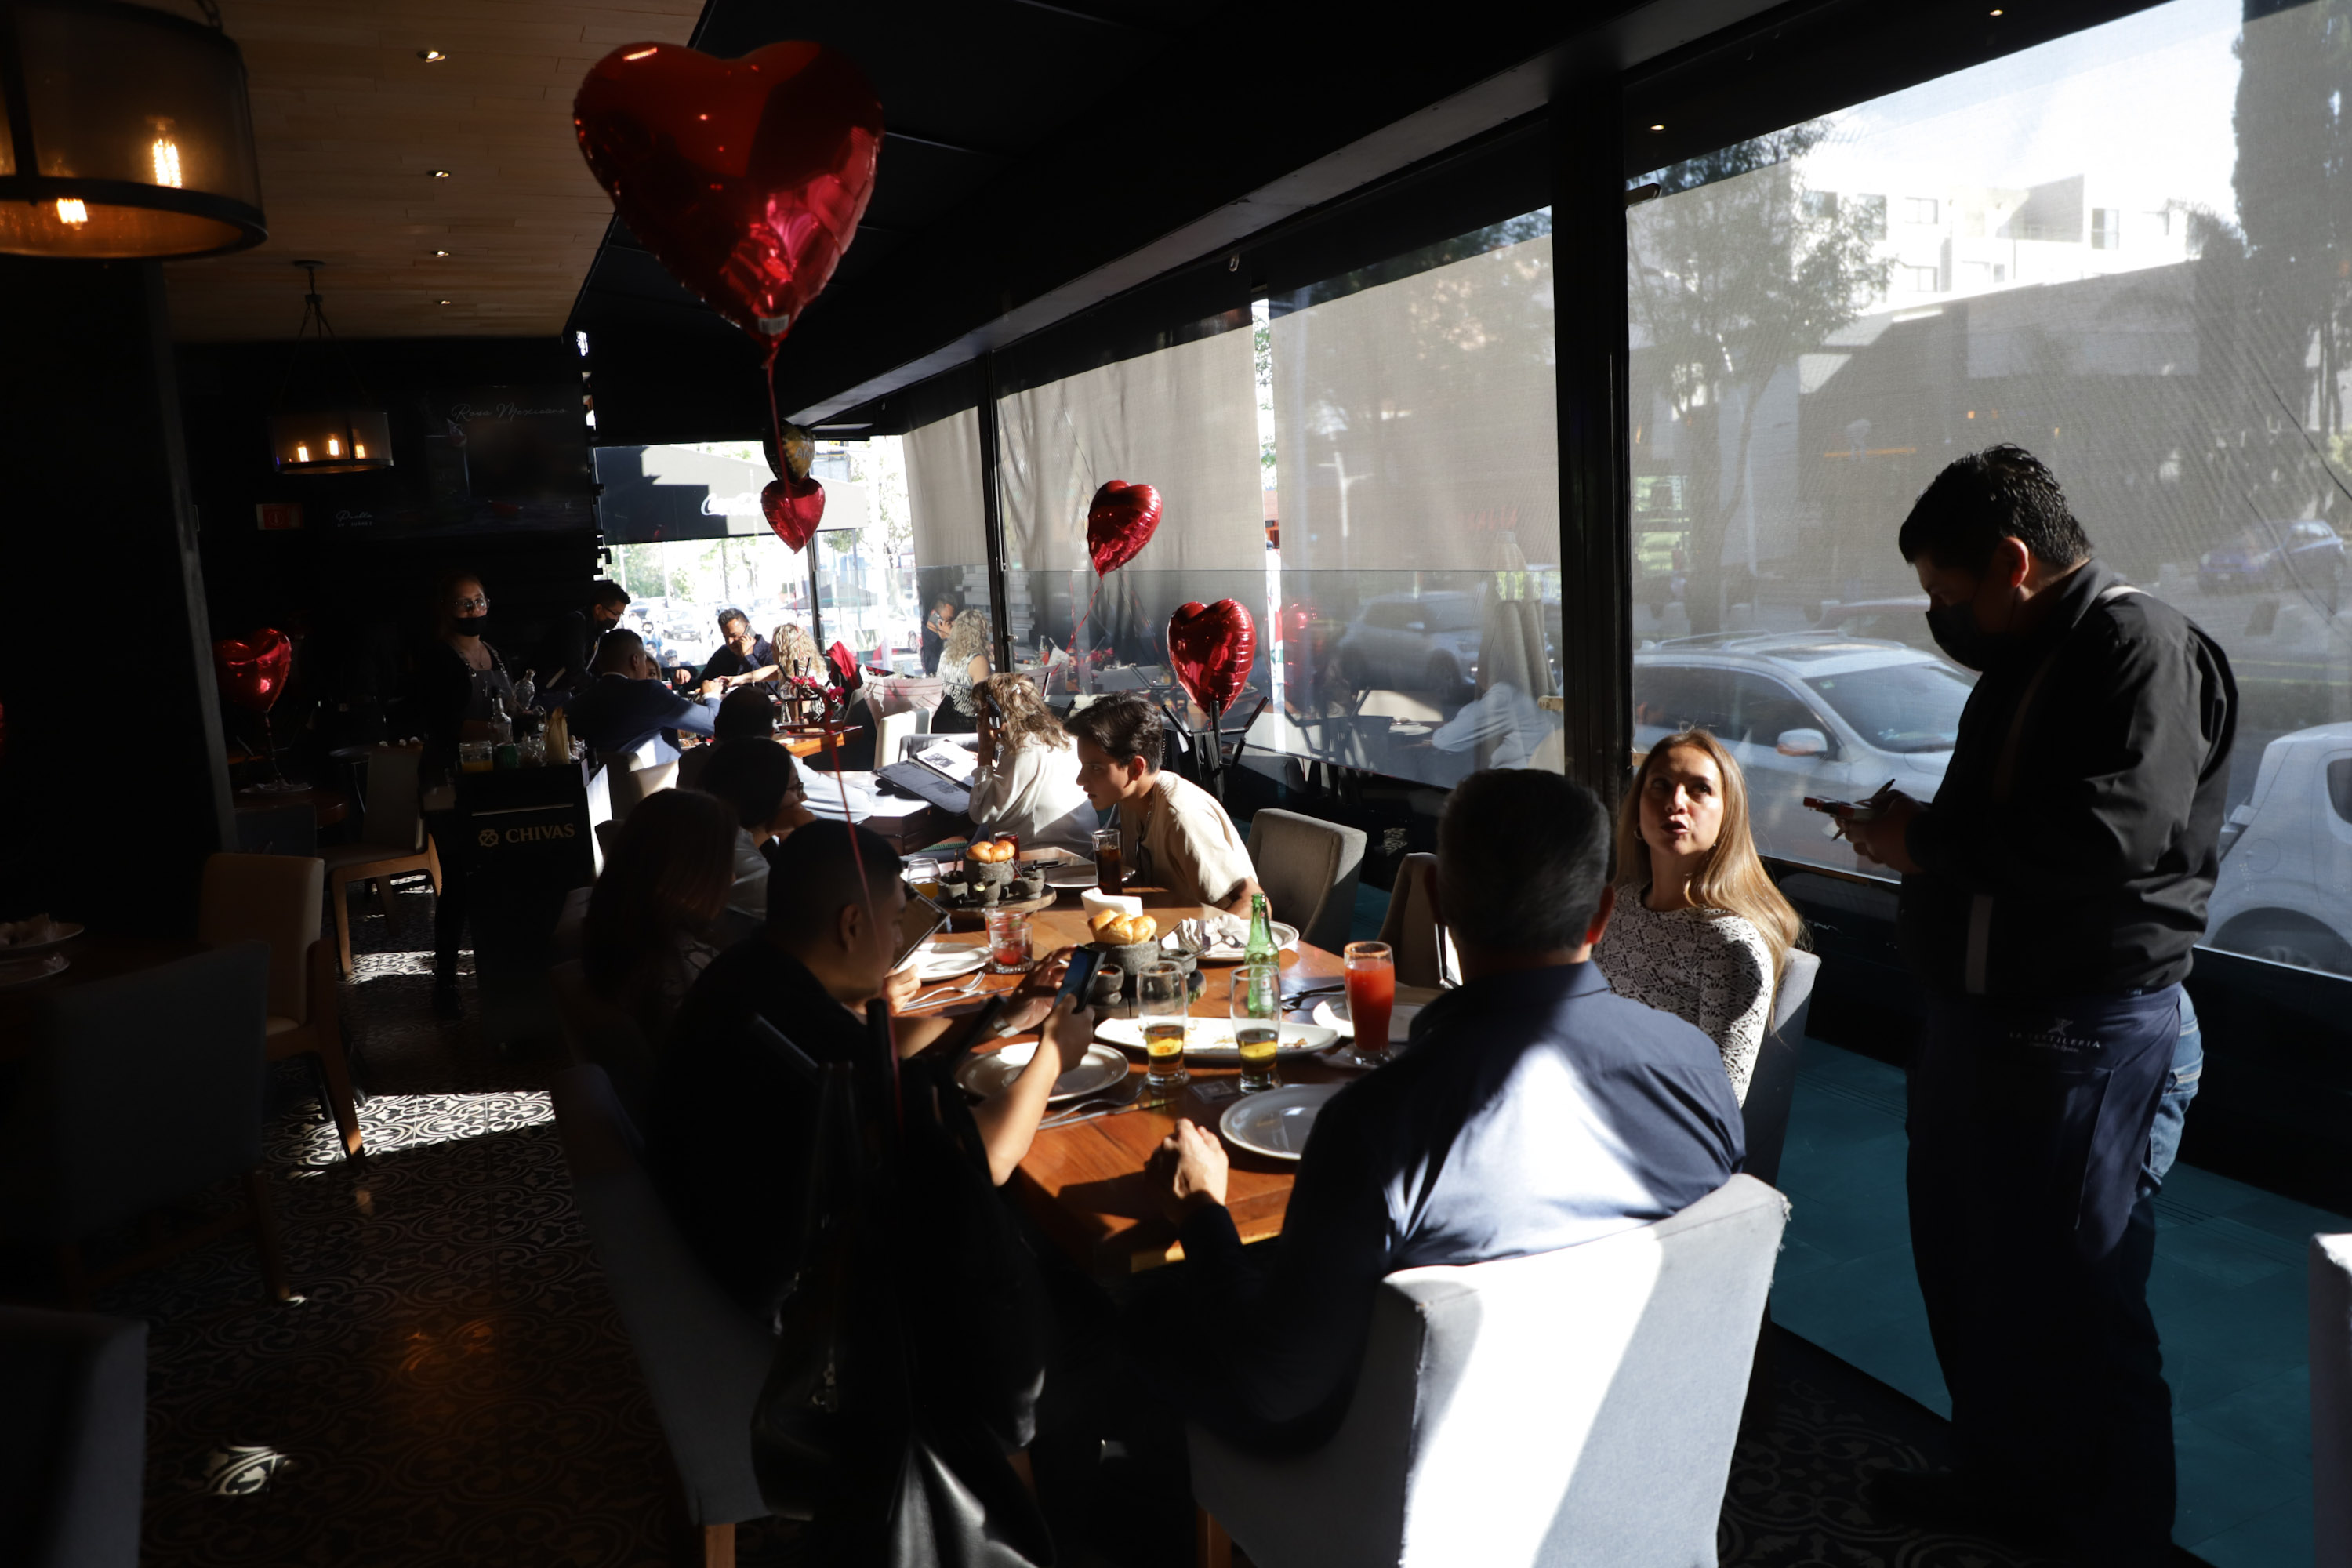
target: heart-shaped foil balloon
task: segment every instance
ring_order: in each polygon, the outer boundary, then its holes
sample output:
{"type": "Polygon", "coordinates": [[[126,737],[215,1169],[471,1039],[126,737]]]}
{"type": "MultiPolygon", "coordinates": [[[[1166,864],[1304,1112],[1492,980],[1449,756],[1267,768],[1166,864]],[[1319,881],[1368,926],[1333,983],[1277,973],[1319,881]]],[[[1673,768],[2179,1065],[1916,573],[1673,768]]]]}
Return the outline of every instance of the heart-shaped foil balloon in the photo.
{"type": "Polygon", "coordinates": [[[220,692],[237,706],[257,713],[268,713],[282,693],[290,665],[292,647],[288,637],[277,629],[264,628],[240,639],[220,639],[214,644],[216,679],[220,692]]]}
{"type": "Polygon", "coordinates": [[[788,476],[770,482],[761,491],[761,510],[773,532],[794,552],[804,548],[817,531],[824,510],[825,499],[823,484],[813,479],[795,480],[788,476]]]}
{"type": "Polygon", "coordinates": [[[1105,575],[1133,559],[1151,538],[1160,520],[1162,508],[1159,492],[1150,484],[1130,484],[1115,479],[1099,488],[1090,504],[1087,521],[1087,538],[1090,555],[1098,575],[1105,575]]]}
{"type": "Polygon", "coordinates": [[[1171,617],[1166,634],[1171,666],[1180,684],[1202,708],[1230,709],[1244,689],[1255,658],[1255,626],[1247,608],[1228,597],[1208,605],[1191,601],[1179,607],[1171,617]]]}
{"type": "Polygon", "coordinates": [[[814,455],[814,438],[805,428],[786,420],[779,426],[782,447],[777,455],[781,476],[797,481],[806,481],[809,477],[814,455]]]}
{"type": "Polygon", "coordinates": [[[787,40],[727,61],[674,44],[640,43],[615,49],[592,68],[574,99],[575,132],[586,160],[632,232],[680,282],[765,346],[780,342],[829,280],[867,205],[883,130],[882,109],[863,72],[845,57],[814,42],[787,40]]]}

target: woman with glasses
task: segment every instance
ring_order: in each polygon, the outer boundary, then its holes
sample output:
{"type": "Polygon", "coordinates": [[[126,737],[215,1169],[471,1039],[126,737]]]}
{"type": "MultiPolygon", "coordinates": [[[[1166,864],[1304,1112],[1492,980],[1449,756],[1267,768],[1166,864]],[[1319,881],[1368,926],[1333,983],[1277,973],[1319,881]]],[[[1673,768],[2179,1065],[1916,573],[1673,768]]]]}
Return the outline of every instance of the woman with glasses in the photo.
{"type": "MultiPolygon", "coordinates": [[[[425,742],[419,773],[430,806],[435,786],[445,784],[457,772],[460,743],[491,740],[495,712],[515,713],[517,697],[506,663],[490,639],[489,599],[478,576],[467,569],[452,569],[441,577],[434,596],[434,634],[416,655],[413,683],[414,703],[425,742]]],[[[443,877],[436,908],[435,1009],[446,1018],[457,1016],[457,963],[470,901],[469,856],[456,847],[457,815],[452,803],[425,812],[426,826],[446,851],[441,856],[443,877]]]]}

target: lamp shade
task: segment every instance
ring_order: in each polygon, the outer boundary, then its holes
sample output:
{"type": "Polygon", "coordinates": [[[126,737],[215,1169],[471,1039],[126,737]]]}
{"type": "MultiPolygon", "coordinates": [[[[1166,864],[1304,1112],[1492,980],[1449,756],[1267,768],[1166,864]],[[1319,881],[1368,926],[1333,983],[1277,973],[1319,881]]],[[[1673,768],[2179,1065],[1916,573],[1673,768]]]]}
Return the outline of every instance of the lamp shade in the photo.
{"type": "Polygon", "coordinates": [[[246,248],[267,237],[243,61],[236,46],[213,27],[146,7],[101,0],[10,0],[0,12],[0,253],[87,258],[194,257],[246,248]]]}
{"type": "Polygon", "coordinates": [[[282,473],[347,473],[374,470],[394,466],[388,416],[383,411],[357,407],[274,415],[270,420],[270,435],[276,467],[282,473]]]}

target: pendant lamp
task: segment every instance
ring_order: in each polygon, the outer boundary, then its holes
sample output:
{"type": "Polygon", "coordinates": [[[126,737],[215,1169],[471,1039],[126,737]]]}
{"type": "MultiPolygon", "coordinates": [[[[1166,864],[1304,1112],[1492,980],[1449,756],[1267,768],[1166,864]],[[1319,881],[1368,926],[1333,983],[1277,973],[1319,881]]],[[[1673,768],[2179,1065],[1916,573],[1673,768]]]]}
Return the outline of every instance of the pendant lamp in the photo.
{"type": "Polygon", "coordinates": [[[0,6],[0,253],[77,258],[167,258],[213,255],[247,248],[267,238],[242,54],[223,33],[215,0],[198,0],[211,25],[113,0],[9,0],[0,6]]]}
{"type": "Polygon", "coordinates": [[[304,313],[269,426],[274,461],[279,474],[343,474],[388,468],[394,465],[388,415],[373,402],[348,363],[327,319],[316,283],[316,270],[326,264],[312,259],[293,262],[310,278],[304,313]],[[308,363],[326,372],[325,381],[298,387],[298,373],[308,363]],[[334,366],[322,365],[331,347],[334,366]],[[306,343],[317,343],[306,356],[306,343]]]}

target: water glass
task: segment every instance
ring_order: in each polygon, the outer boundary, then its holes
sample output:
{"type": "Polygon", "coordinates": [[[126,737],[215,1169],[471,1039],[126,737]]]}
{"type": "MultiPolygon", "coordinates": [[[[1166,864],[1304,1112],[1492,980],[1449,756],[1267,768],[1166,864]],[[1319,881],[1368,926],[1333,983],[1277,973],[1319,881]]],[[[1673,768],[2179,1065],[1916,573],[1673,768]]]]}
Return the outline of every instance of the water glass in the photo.
{"type": "Polygon", "coordinates": [[[1164,1091],[1183,1088],[1190,1080],[1183,1056],[1189,1027],[1190,979],[1184,971],[1173,963],[1156,963],[1144,966],[1135,981],[1147,1058],[1147,1087],[1164,1091]]]}
{"type": "Polygon", "coordinates": [[[1027,912],[999,910],[991,910],[984,915],[989,955],[988,973],[1000,974],[1025,973],[1033,966],[1030,916],[1027,912]]]}
{"type": "Polygon", "coordinates": [[[1389,1042],[1395,982],[1392,952],[1388,944],[1376,942],[1358,942],[1345,947],[1346,987],[1354,1035],[1353,1056],[1356,1066],[1377,1067],[1390,1060],[1389,1042]]]}
{"type": "Polygon", "coordinates": [[[1280,1087],[1276,1060],[1280,1030],[1280,989],[1278,967],[1271,963],[1245,964],[1232,976],[1229,1013],[1240,1058],[1240,1089],[1244,1094],[1280,1087]]]}

